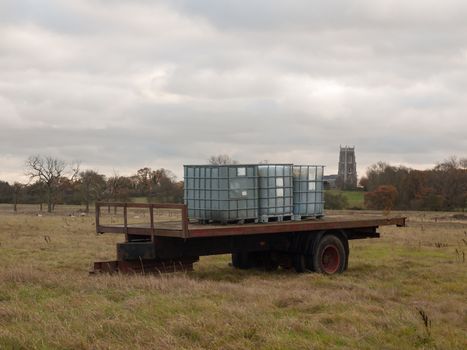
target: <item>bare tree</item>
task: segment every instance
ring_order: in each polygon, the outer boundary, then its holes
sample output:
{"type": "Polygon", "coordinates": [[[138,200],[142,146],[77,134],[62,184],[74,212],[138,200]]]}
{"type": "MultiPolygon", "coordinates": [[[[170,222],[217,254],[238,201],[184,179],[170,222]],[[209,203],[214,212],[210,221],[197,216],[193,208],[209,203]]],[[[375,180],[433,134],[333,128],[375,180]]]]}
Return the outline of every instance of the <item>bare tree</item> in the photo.
{"type": "Polygon", "coordinates": [[[70,166],[71,170],[71,174],[69,179],[72,183],[77,181],[80,175],[80,170],[81,162],[79,161],[74,161],[76,162],[72,162],[70,166]]]}
{"type": "Polygon", "coordinates": [[[26,162],[26,173],[30,178],[32,180],[36,180],[43,183],[45,188],[47,204],[49,213],[52,212],[53,198],[58,189],[60,183],[60,179],[64,174],[66,167],[66,163],[62,160],[48,156],[33,155],[35,156],[30,156],[26,162]]]}
{"type": "Polygon", "coordinates": [[[440,162],[435,166],[435,170],[442,171],[447,171],[451,170],[464,168],[465,162],[466,164],[466,159],[459,159],[455,156],[450,156],[450,157],[441,162],[440,162]]]}
{"type": "Polygon", "coordinates": [[[230,157],[229,155],[225,154],[218,154],[220,155],[211,156],[208,160],[209,163],[213,165],[223,165],[234,164],[238,164],[238,161],[235,160],[230,157]]]}
{"type": "Polygon", "coordinates": [[[461,158],[459,162],[460,163],[460,167],[464,169],[467,169],[467,158],[461,158]]]}

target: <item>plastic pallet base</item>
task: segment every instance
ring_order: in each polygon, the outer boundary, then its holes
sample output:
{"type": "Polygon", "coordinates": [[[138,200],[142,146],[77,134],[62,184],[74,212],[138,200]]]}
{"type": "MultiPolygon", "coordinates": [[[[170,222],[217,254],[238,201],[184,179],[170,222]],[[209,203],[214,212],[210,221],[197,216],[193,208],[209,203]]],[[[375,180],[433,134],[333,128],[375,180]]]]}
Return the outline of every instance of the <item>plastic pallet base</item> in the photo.
{"type": "Polygon", "coordinates": [[[299,221],[307,219],[319,219],[323,217],[325,215],[321,214],[316,214],[318,215],[293,215],[293,220],[295,221],[299,221]]]}
{"type": "Polygon", "coordinates": [[[247,219],[243,219],[229,220],[224,221],[220,220],[213,220],[199,219],[198,222],[200,224],[219,224],[223,225],[232,224],[243,224],[258,223],[259,220],[256,218],[251,218],[247,219]]]}
{"type": "Polygon", "coordinates": [[[293,215],[289,215],[262,215],[259,220],[259,222],[264,223],[274,222],[291,221],[293,220],[293,215]]]}

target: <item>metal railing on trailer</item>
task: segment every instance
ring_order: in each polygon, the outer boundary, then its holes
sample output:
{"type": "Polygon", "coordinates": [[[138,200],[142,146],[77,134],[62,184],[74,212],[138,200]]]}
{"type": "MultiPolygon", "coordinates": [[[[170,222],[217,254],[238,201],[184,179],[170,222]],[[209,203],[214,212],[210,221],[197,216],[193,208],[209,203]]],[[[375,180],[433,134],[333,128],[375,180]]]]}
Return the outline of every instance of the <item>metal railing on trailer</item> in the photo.
{"type": "Polygon", "coordinates": [[[95,206],[96,226],[96,233],[105,233],[109,232],[116,233],[124,233],[127,242],[129,234],[137,234],[142,232],[151,234],[151,240],[154,241],[154,236],[156,235],[157,225],[155,221],[155,209],[172,210],[180,211],[180,225],[177,229],[177,237],[181,235],[184,239],[188,237],[188,226],[189,222],[188,215],[188,210],[186,204],[180,204],[142,203],[108,202],[96,202],[95,206]],[[101,208],[105,207],[109,208],[123,208],[123,224],[119,226],[117,225],[105,225],[101,224],[101,208]],[[149,214],[149,219],[148,226],[131,226],[128,221],[128,208],[143,209],[147,209],[149,214]]]}

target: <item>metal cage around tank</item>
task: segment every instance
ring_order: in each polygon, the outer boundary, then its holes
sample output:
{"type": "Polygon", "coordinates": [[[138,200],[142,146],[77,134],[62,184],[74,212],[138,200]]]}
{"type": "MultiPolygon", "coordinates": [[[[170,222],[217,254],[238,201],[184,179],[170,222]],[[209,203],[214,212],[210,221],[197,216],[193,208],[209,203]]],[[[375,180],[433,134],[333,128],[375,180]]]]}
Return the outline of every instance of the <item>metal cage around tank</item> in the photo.
{"type": "Polygon", "coordinates": [[[184,200],[188,207],[188,216],[192,219],[196,219],[201,222],[241,222],[247,220],[258,221],[258,170],[257,165],[236,165],[188,165],[184,166],[184,200]]]}
{"type": "Polygon", "coordinates": [[[321,217],[324,213],[324,191],[323,178],[324,166],[318,165],[294,165],[293,168],[293,207],[294,219],[297,220],[308,217],[321,217]]]}
{"type": "Polygon", "coordinates": [[[285,219],[292,219],[293,211],[293,191],[292,164],[265,164],[263,165],[258,165],[259,193],[259,220],[262,222],[267,222],[271,220],[281,221],[285,219]]]}

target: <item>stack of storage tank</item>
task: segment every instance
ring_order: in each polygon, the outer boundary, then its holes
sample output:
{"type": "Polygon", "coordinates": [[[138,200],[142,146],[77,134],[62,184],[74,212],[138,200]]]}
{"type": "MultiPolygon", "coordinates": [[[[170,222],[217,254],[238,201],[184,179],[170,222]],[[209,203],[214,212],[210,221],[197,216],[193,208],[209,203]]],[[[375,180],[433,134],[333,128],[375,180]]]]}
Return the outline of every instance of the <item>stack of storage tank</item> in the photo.
{"type": "Polygon", "coordinates": [[[232,222],[242,223],[247,222],[265,222],[289,220],[299,220],[309,217],[323,217],[323,166],[295,166],[291,164],[268,164],[236,165],[184,165],[184,196],[188,209],[188,218],[195,219],[202,223],[217,222],[225,223],[232,222]]]}
{"type": "Polygon", "coordinates": [[[260,222],[279,221],[291,219],[293,214],[293,199],[292,164],[267,164],[263,165],[258,165],[259,187],[259,218],[260,222]]]}
{"type": "Polygon", "coordinates": [[[189,218],[197,219],[201,222],[207,223],[211,221],[227,223],[225,222],[252,220],[257,223],[258,217],[258,167],[255,165],[226,165],[222,166],[206,165],[184,166],[184,200],[188,207],[188,214],[189,218]]]}
{"type": "Polygon", "coordinates": [[[300,220],[304,217],[322,217],[324,213],[324,191],[323,178],[324,166],[308,165],[294,165],[293,170],[293,200],[294,206],[293,211],[295,220],[300,220]]]}

